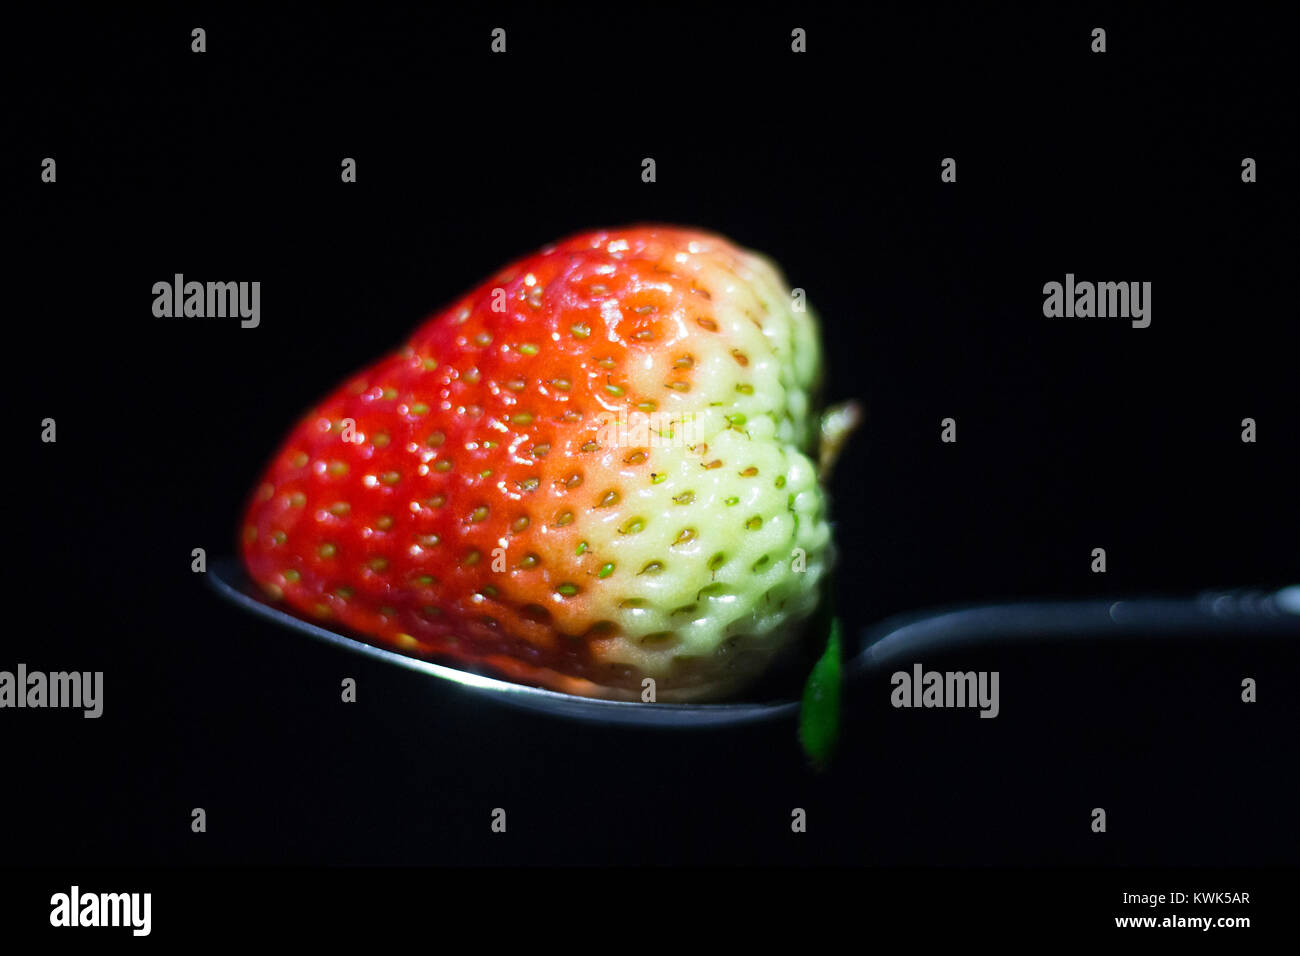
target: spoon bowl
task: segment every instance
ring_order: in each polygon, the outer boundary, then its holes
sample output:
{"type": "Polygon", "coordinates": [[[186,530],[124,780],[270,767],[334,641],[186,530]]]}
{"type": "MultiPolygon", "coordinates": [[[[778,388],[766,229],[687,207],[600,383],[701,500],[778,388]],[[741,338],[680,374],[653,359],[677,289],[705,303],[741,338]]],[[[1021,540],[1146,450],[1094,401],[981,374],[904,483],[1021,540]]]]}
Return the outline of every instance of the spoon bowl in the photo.
{"type": "Polygon", "coordinates": [[[648,703],[588,698],[503,680],[450,665],[400,654],[305,620],[267,601],[253,584],[236,558],[222,558],[212,563],[206,576],[211,587],[226,601],[269,622],[348,650],[409,669],[510,706],[590,722],[644,726],[694,728],[736,725],[792,718],[798,713],[799,700],[794,696],[757,702],[691,703],[648,703]]]}

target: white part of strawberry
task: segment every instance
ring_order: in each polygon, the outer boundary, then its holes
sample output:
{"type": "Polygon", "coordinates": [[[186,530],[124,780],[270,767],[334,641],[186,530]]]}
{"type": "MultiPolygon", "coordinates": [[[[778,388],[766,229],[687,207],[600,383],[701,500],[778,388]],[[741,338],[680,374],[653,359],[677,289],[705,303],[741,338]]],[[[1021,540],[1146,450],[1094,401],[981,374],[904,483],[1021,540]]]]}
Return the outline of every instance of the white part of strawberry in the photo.
{"type": "MultiPolygon", "coordinates": [[[[770,261],[744,252],[731,270],[711,256],[677,253],[674,270],[691,276],[710,299],[713,328],[692,326],[690,316],[678,317],[680,341],[664,343],[628,374],[636,392],[664,397],[659,408],[675,421],[694,414],[689,446],[678,433],[649,447],[650,470],[662,478],[655,483],[639,484],[607,515],[591,512],[582,530],[593,551],[615,568],[599,587],[610,593],[607,610],[617,627],[613,636],[594,643],[595,654],[607,663],[627,667],[657,680],[659,700],[679,700],[715,696],[750,680],[799,634],[799,624],[814,612],[828,566],[830,538],[825,497],[815,463],[817,434],[814,395],[822,369],[815,316],[809,311],[794,311],[790,292],[770,261]],[[694,359],[693,387],[687,393],[664,389],[674,358],[685,351],[694,359]]],[[[630,448],[608,449],[609,464],[630,448]]]]}

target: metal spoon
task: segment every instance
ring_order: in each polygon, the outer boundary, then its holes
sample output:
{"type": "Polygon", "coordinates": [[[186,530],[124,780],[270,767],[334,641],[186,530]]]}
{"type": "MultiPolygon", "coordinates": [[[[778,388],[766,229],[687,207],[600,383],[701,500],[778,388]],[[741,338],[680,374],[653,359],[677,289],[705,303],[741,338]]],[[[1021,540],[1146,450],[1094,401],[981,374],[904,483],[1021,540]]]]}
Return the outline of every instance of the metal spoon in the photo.
{"type": "MultiPolygon", "coordinates": [[[[869,673],[911,663],[921,655],[979,644],[994,644],[1005,641],[1146,636],[1176,637],[1209,634],[1300,637],[1300,585],[1269,592],[1258,590],[1208,592],[1195,597],[1019,603],[923,612],[897,616],[866,630],[856,645],[846,648],[845,681],[860,681],[869,673]]],[[[715,727],[791,718],[797,714],[801,701],[793,694],[766,701],[705,704],[628,702],[586,698],[501,680],[377,647],[300,618],[266,601],[252,584],[237,559],[224,558],[214,562],[206,578],[223,599],[274,623],[347,649],[459,685],[466,690],[515,707],[592,722],[665,727],[715,727]]]]}

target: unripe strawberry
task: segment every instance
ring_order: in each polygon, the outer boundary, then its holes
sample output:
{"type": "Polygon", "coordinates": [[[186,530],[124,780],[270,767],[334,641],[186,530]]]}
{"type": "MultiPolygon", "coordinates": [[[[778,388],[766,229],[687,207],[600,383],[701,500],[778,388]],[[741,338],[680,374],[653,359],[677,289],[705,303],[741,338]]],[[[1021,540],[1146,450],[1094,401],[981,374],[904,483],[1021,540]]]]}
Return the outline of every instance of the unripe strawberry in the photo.
{"type": "Polygon", "coordinates": [[[302,613],[419,657],[449,657],[516,680],[585,695],[638,698],[645,677],[654,678],[658,700],[702,699],[730,692],[764,669],[815,608],[830,546],[825,497],[815,464],[818,424],[814,396],[822,362],[814,317],[796,308],[773,264],[712,234],[653,226],[583,233],[514,263],[421,325],[402,349],[364,370],[314,408],[289,436],[255,493],[244,524],[243,553],[250,574],[270,595],[302,613]]]}

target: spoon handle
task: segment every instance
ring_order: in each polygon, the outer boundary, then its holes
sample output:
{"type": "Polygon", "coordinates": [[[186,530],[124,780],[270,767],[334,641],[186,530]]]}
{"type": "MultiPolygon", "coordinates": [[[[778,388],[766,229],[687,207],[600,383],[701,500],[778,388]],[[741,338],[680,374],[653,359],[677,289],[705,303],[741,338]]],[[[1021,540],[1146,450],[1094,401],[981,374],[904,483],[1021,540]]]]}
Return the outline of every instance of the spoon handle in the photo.
{"type": "Polygon", "coordinates": [[[905,657],[912,660],[925,653],[999,641],[1041,640],[1075,638],[1223,636],[1300,637],[1300,585],[1271,591],[1260,589],[1215,590],[1188,597],[1146,597],[1131,599],[1090,599],[1070,601],[1014,603],[896,616],[869,630],[864,639],[864,649],[852,664],[852,670],[876,669],[890,665],[905,657]]]}

